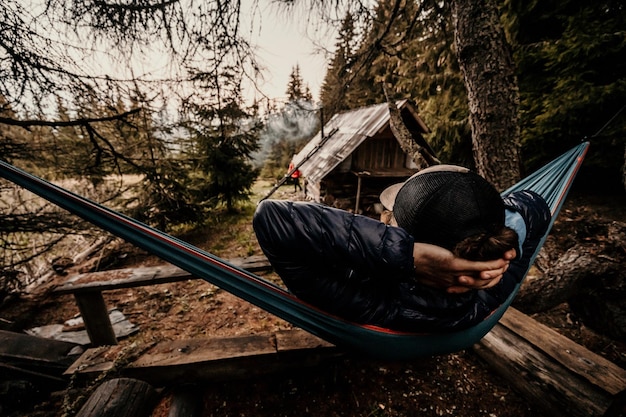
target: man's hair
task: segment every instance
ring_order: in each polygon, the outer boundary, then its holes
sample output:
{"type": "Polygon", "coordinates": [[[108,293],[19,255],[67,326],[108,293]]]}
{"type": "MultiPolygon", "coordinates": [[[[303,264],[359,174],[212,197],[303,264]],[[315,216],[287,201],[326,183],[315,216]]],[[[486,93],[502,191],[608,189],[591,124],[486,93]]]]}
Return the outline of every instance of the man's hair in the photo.
{"type": "Polygon", "coordinates": [[[499,259],[503,257],[504,253],[512,249],[517,249],[518,245],[518,234],[512,229],[505,226],[493,234],[487,234],[483,233],[471,236],[466,238],[460,242],[454,247],[453,252],[456,256],[473,261],[482,261],[499,259]]]}

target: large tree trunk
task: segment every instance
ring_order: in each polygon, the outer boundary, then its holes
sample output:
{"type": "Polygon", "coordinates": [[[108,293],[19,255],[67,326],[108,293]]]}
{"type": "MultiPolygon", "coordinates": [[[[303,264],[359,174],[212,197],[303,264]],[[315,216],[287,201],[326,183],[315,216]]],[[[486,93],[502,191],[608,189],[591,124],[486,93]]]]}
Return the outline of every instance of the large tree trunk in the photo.
{"type": "Polygon", "coordinates": [[[399,110],[396,105],[395,101],[391,97],[385,84],[383,84],[383,90],[388,104],[390,116],[390,127],[393,134],[398,141],[402,149],[406,153],[410,156],[418,168],[419,171],[430,166],[442,163],[425,148],[419,145],[413,137],[403,121],[399,110]]]}
{"type": "Polygon", "coordinates": [[[498,12],[493,0],[455,0],[451,2],[458,61],[464,76],[468,97],[474,154],[478,172],[502,191],[518,181],[520,174],[520,133],[518,112],[519,96],[511,50],[505,38],[498,12]]]}

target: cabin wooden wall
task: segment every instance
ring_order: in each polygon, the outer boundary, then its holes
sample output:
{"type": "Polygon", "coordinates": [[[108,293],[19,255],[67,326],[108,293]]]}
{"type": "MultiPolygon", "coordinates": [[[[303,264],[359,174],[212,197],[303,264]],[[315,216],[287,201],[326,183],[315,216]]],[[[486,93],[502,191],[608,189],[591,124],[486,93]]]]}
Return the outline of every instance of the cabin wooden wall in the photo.
{"type": "Polygon", "coordinates": [[[388,132],[388,135],[383,135],[365,140],[353,154],[351,170],[356,171],[367,171],[388,170],[410,168],[407,165],[407,156],[403,151],[397,141],[391,134],[390,130],[386,129],[384,133],[388,132]]]}
{"type": "MultiPolygon", "coordinates": [[[[404,152],[392,132],[389,125],[374,137],[366,139],[359,147],[331,172],[318,183],[305,183],[306,195],[315,201],[353,212],[357,207],[356,203],[359,175],[361,176],[361,189],[357,211],[362,214],[377,218],[381,211],[379,195],[387,186],[402,181],[408,177],[417,167],[410,157],[404,152]]],[[[416,121],[411,118],[403,117],[405,122],[415,138],[423,139],[416,121]]]]}
{"type": "MultiPolygon", "coordinates": [[[[358,177],[351,172],[340,174],[332,174],[323,179],[320,185],[321,197],[319,201],[330,206],[354,212],[356,207],[356,199],[358,183],[358,177]]],[[[381,211],[379,196],[381,191],[391,184],[401,181],[396,178],[379,178],[363,177],[362,179],[358,213],[378,219],[381,211]]]]}

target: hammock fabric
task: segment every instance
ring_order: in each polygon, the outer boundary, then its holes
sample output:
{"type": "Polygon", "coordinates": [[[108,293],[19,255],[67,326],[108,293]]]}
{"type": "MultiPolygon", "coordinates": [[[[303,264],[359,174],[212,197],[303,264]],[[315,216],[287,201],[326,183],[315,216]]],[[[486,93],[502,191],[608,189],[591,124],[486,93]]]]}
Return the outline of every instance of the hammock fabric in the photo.
{"type": "MultiPolygon", "coordinates": [[[[0,160],[0,176],[24,188],[178,267],[227,291],[340,347],[364,353],[373,357],[385,359],[404,360],[458,351],[470,347],[488,333],[501,317],[519,290],[519,285],[503,305],[485,320],[474,327],[454,332],[430,334],[420,334],[401,332],[365,325],[356,324],[328,314],[300,300],[274,284],[187,243],[21,170],[0,160]]],[[[587,151],[589,143],[584,141],[501,194],[506,195],[514,191],[527,189],[535,191],[544,197],[551,209],[553,222],[562,205],[587,151]]],[[[532,259],[531,265],[545,240],[545,235],[532,259]]]]}

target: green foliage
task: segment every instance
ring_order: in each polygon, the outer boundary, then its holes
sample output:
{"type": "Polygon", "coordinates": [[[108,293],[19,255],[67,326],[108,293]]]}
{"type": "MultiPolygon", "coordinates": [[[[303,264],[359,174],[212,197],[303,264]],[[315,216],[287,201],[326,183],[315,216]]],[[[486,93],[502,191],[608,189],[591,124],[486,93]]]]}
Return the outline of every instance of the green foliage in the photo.
{"type": "MultiPolygon", "coordinates": [[[[527,160],[533,165],[539,164],[562,149],[569,147],[586,137],[593,137],[611,117],[626,103],[626,8],[622,2],[607,0],[592,2],[579,0],[534,2],[530,4],[510,0],[504,2],[503,13],[518,64],[521,99],[523,149],[527,160]]],[[[587,165],[596,165],[618,170],[623,162],[623,152],[625,141],[623,133],[626,126],[626,119],[622,115],[592,140],[595,149],[603,149],[602,154],[588,159],[587,165]]]]}
{"type": "Polygon", "coordinates": [[[191,142],[184,151],[193,164],[188,186],[194,200],[209,210],[224,204],[228,211],[233,211],[237,203],[247,200],[258,172],[252,165],[252,154],[258,150],[258,137],[261,126],[252,110],[245,109],[242,104],[239,78],[233,68],[227,67],[216,73],[198,73],[196,77],[200,88],[211,93],[206,101],[201,103],[191,102],[187,103],[193,118],[185,125],[191,134],[191,142]]]}
{"type": "MultiPolygon", "coordinates": [[[[586,137],[593,137],[626,103],[626,7],[622,2],[611,0],[592,2],[580,0],[556,0],[540,1],[502,0],[500,4],[503,24],[513,49],[518,69],[523,160],[526,170],[531,170],[586,137]]],[[[442,161],[472,166],[473,160],[466,90],[456,57],[449,2],[426,0],[405,3],[392,0],[379,0],[373,17],[365,28],[356,28],[350,16],[346,16],[336,47],[336,51],[325,78],[322,95],[323,109],[344,110],[384,101],[380,83],[385,82],[391,86],[393,99],[407,98],[417,102],[419,113],[433,133],[427,138],[442,161]],[[356,36],[360,29],[365,31],[363,36],[356,36]],[[353,44],[356,38],[358,47],[346,47],[353,44]]],[[[594,145],[586,166],[601,167],[617,178],[624,162],[626,110],[591,140],[594,145]]]]}
{"type": "MultiPolygon", "coordinates": [[[[392,98],[409,98],[418,104],[420,115],[433,132],[428,139],[442,161],[472,165],[470,128],[467,120],[468,114],[467,100],[462,75],[458,67],[453,44],[453,33],[448,2],[429,1],[398,3],[392,0],[382,0],[377,3],[373,17],[356,47],[347,48],[339,38],[334,59],[328,69],[324,86],[328,94],[322,94],[324,109],[350,109],[385,101],[382,86],[383,81],[390,87],[392,98]]],[[[350,44],[354,44],[355,34],[359,32],[347,15],[340,36],[349,35],[350,44]]]]}

